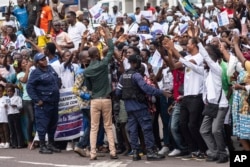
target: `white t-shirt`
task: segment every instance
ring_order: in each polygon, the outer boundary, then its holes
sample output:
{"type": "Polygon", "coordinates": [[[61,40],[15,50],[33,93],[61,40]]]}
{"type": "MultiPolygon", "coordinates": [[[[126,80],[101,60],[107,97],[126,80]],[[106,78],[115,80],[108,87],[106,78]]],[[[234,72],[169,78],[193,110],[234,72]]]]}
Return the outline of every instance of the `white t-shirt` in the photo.
{"type": "Polygon", "coordinates": [[[167,68],[163,69],[162,73],[163,75],[163,77],[161,81],[159,83],[158,81],[159,89],[164,90],[170,91],[170,93],[173,89],[173,76],[171,71],[168,66],[167,68]]]}
{"type": "Polygon", "coordinates": [[[81,43],[83,33],[85,32],[86,28],[86,27],[83,23],[79,22],[75,22],[77,23],[73,26],[69,25],[68,30],[68,34],[70,38],[73,42],[74,44],[74,48],[70,50],[74,51],[72,50],[77,50],[79,48],[79,44],[81,43]]]}
{"type": "Polygon", "coordinates": [[[52,66],[52,67],[55,71],[57,74],[59,78],[61,78],[60,65],[61,67],[60,62],[59,60],[55,60],[57,61],[53,61],[52,63],[49,62],[48,64],[52,66]]]}
{"type": "Polygon", "coordinates": [[[141,13],[137,15],[137,14],[134,15],[136,19],[136,21],[139,25],[141,22],[141,13]]]}
{"type": "Polygon", "coordinates": [[[16,27],[16,25],[14,21],[10,20],[8,21],[4,21],[2,25],[3,26],[7,26],[16,27]]]}
{"type": "Polygon", "coordinates": [[[6,105],[4,104],[7,104],[9,98],[6,96],[2,96],[0,99],[0,123],[8,123],[8,119],[6,110],[4,106],[6,105]]]}

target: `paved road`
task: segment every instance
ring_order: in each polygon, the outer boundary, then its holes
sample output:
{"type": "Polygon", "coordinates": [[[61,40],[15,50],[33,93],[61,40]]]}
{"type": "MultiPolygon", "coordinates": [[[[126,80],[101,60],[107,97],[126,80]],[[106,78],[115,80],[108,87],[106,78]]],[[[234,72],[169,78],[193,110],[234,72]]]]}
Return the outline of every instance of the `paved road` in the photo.
{"type": "Polygon", "coordinates": [[[186,161],[176,158],[172,158],[168,157],[161,161],[146,161],[144,156],[142,161],[133,162],[130,157],[123,156],[119,156],[119,160],[109,160],[109,153],[105,157],[101,157],[96,161],[91,161],[87,158],[80,157],[72,151],[68,152],[64,151],[61,153],[49,155],[42,155],[38,153],[38,149],[34,150],[22,149],[0,149],[0,167],[218,167],[229,167],[229,163],[223,164],[210,163],[203,161],[192,160],[186,161]]]}

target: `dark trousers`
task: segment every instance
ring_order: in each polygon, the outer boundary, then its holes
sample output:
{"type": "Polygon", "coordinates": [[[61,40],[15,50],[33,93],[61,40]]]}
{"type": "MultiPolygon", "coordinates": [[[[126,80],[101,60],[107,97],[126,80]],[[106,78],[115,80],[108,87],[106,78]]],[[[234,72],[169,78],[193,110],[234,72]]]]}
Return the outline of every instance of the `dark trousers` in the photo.
{"type": "Polygon", "coordinates": [[[162,122],[163,128],[163,138],[164,146],[169,146],[170,144],[170,126],[171,122],[170,120],[170,116],[168,112],[168,109],[171,104],[172,104],[173,100],[174,99],[168,98],[168,99],[164,96],[160,96],[160,114],[162,122]]]}
{"type": "Polygon", "coordinates": [[[49,103],[45,103],[41,106],[39,106],[35,105],[35,115],[36,129],[38,133],[39,139],[41,141],[45,141],[45,136],[47,132],[48,135],[48,139],[53,142],[55,133],[57,127],[58,119],[58,103],[48,104],[49,103]]]}
{"type": "Polygon", "coordinates": [[[10,142],[10,138],[9,131],[8,123],[0,123],[0,142],[3,143],[9,143],[10,142]]]}
{"type": "Polygon", "coordinates": [[[8,116],[8,120],[10,132],[10,138],[12,147],[18,147],[16,146],[23,147],[24,145],[23,136],[21,126],[21,120],[20,120],[21,118],[20,113],[15,113],[17,114],[9,114],[8,116]]]}
{"type": "Polygon", "coordinates": [[[202,113],[204,106],[203,100],[201,95],[197,96],[185,96],[182,101],[181,107],[180,120],[181,134],[182,132],[185,141],[188,145],[188,148],[190,152],[194,151],[199,150],[202,152],[205,152],[207,148],[205,143],[199,131],[203,118],[202,113]]]}
{"type": "Polygon", "coordinates": [[[147,108],[144,109],[136,111],[128,112],[128,121],[127,125],[129,132],[130,140],[132,149],[139,149],[140,147],[138,141],[138,125],[140,125],[142,129],[145,141],[146,147],[147,149],[151,149],[153,148],[155,144],[153,132],[151,115],[150,114],[147,109],[147,108]]]}

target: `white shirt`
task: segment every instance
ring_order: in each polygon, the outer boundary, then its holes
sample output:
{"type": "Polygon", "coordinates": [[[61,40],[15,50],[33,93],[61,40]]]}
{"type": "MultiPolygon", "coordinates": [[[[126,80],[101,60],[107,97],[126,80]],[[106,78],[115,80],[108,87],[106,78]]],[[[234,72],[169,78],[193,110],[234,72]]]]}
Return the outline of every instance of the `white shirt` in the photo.
{"type": "Polygon", "coordinates": [[[59,78],[61,78],[61,74],[60,67],[61,65],[59,60],[57,60],[51,63],[49,61],[48,64],[52,66],[52,67],[55,71],[57,74],[59,78]]]}
{"type": "Polygon", "coordinates": [[[16,26],[15,22],[11,20],[7,21],[4,21],[2,25],[3,26],[10,26],[15,28],[16,26]]]}
{"type": "Polygon", "coordinates": [[[141,22],[141,12],[140,14],[136,15],[138,14],[134,14],[134,15],[136,19],[136,21],[139,25],[141,22]]]}
{"type": "Polygon", "coordinates": [[[210,68],[208,72],[206,70],[205,73],[205,81],[203,93],[203,100],[205,104],[208,100],[209,103],[218,104],[218,100],[219,102],[219,108],[220,107],[228,107],[228,101],[222,88],[222,69],[218,62],[214,62],[210,57],[205,49],[201,43],[199,43],[198,46],[199,46],[199,50],[204,59],[209,67],[210,68]],[[221,93],[221,97],[220,101],[219,101],[220,96],[221,93]]]}
{"type": "Polygon", "coordinates": [[[116,24],[116,19],[117,17],[121,17],[123,15],[119,12],[118,11],[115,15],[114,13],[110,15],[111,21],[112,24],[116,24]]]}
{"type": "Polygon", "coordinates": [[[7,110],[4,106],[6,105],[8,101],[8,97],[6,96],[2,96],[0,99],[0,123],[8,123],[7,110]]]}
{"type": "Polygon", "coordinates": [[[72,40],[74,44],[74,48],[70,50],[74,51],[72,50],[77,50],[79,48],[79,44],[81,43],[83,33],[85,32],[86,28],[86,27],[83,23],[79,22],[76,22],[74,26],[69,25],[68,30],[68,34],[71,39],[72,40]]]}
{"type": "Polygon", "coordinates": [[[196,53],[198,54],[192,56],[190,55],[185,56],[185,58],[180,58],[180,60],[178,60],[186,66],[185,68],[184,83],[184,96],[202,94],[203,90],[203,79],[204,71],[203,62],[203,58],[200,53],[196,53]],[[195,64],[189,61],[192,60],[193,60],[197,63],[195,64]]]}
{"type": "Polygon", "coordinates": [[[18,110],[22,108],[22,101],[21,97],[17,96],[14,95],[13,97],[9,98],[7,99],[9,99],[8,103],[8,107],[7,112],[8,110],[8,115],[12,114],[16,114],[21,112],[18,110]],[[15,105],[18,107],[13,107],[10,105],[15,105]]]}
{"type": "Polygon", "coordinates": [[[125,33],[123,34],[129,34],[133,35],[137,34],[139,26],[138,25],[136,22],[133,22],[130,26],[128,25],[125,26],[125,33]]]}

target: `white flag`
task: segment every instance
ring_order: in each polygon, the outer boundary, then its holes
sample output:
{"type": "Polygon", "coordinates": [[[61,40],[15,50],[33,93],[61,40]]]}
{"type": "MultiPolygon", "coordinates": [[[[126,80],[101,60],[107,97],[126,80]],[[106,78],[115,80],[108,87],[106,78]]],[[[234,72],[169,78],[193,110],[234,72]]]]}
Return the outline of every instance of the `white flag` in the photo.
{"type": "Polygon", "coordinates": [[[35,26],[34,27],[34,31],[37,37],[40,36],[44,36],[46,34],[44,30],[39,28],[35,26]]]}

